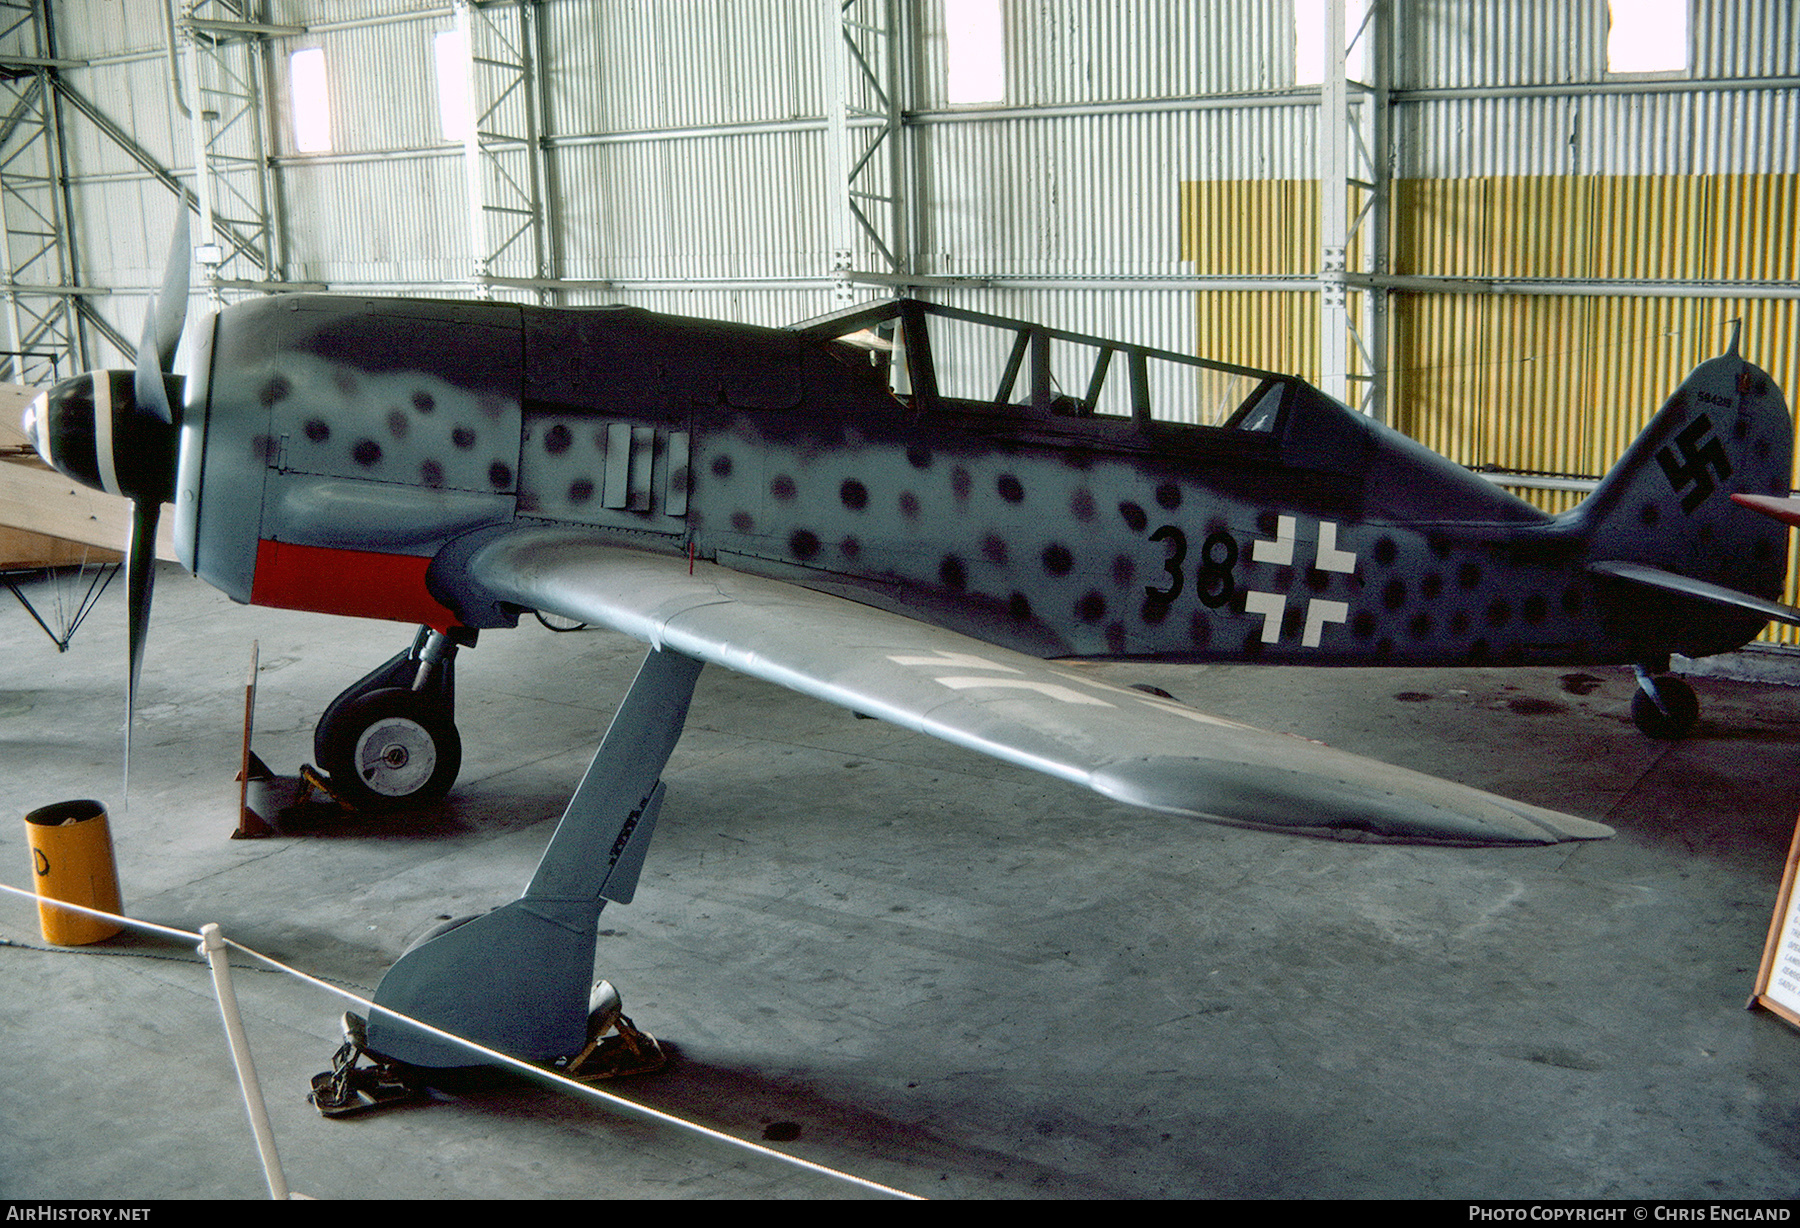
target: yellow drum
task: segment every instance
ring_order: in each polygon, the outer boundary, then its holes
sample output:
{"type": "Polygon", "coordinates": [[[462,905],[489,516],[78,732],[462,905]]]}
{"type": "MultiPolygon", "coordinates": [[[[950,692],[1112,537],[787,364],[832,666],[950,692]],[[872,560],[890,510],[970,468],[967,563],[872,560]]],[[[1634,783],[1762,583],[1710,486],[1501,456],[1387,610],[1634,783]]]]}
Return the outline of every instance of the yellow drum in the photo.
{"type": "Polygon", "coordinates": [[[120,914],[122,910],[116,866],[106,810],[98,801],[76,800],[39,808],[24,816],[39,901],[40,927],[45,941],[60,945],[88,945],[119,934],[123,927],[115,922],[59,908],[41,901],[57,900],[120,914]]]}

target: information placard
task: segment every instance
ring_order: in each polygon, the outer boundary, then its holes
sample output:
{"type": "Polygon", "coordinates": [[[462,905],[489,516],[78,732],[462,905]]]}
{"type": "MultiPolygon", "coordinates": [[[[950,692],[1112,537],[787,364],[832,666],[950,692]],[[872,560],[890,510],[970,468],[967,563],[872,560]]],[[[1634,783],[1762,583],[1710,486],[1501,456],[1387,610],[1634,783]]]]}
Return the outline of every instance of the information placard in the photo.
{"type": "Polygon", "coordinates": [[[1798,823],[1787,856],[1777,901],[1767,937],[1754,992],[1748,1005],[1767,1009],[1800,1027],[1800,913],[1796,909],[1796,867],[1800,860],[1800,823],[1798,823]]]}

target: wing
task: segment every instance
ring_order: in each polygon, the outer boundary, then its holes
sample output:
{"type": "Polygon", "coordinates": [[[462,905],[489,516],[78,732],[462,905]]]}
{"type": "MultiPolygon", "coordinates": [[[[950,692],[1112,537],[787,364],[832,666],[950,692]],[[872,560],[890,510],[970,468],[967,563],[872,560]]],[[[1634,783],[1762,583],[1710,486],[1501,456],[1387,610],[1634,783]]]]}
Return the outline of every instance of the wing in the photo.
{"type": "Polygon", "coordinates": [[[1047,662],[836,596],[702,562],[649,555],[601,543],[573,529],[514,529],[471,550],[449,584],[465,595],[615,628],[653,645],[780,684],[793,690],[1075,783],[1122,802],[1195,818],[1298,829],[1353,828],[1393,837],[1482,844],[1538,844],[1611,835],[1602,825],[1202,713],[1177,702],[1099,681],[1073,666],[1047,662]]]}

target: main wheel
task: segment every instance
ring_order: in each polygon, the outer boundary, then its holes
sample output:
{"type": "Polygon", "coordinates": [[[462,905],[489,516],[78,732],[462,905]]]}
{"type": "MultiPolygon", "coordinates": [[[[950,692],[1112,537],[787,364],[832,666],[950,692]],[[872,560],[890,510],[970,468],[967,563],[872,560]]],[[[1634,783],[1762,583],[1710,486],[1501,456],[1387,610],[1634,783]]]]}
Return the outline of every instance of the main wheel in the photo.
{"type": "Polygon", "coordinates": [[[445,797],[460,769],[461,744],[454,725],[431,699],[405,688],[385,688],[353,698],[334,714],[318,740],[318,756],[335,792],[360,809],[387,810],[426,805],[445,797]]]}
{"type": "Polygon", "coordinates": [[[1662,702],[1661,706],[1640,687],[1632,696],[1632,718],[1639,730],[1648,736],[1664,740],[1677,740],[1685,736],[1697,722],[1699,705],[1693,689],[1684,680],[1671,676],[1663,676],[1654,681],[1662,702]]]}

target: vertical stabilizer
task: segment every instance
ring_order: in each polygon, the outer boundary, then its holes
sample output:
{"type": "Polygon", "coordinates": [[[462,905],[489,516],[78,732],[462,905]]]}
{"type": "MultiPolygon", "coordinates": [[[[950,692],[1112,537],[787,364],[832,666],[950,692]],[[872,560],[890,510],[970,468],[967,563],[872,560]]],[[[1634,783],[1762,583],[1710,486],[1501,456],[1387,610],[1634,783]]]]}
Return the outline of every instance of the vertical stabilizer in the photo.
{"type": "Polygon", "coordinates": [[[1639,563],[1768,599],[1780,597],[1786,580],[1786,541],[1783,527],[1731,501],[1732,493],[1787,495],[1791,481],[1793,427],[1783,395],[1768,374],[1739,357],[1735,330],[1731,346],[1723,356],[1704,362],[1688,376],[1591,496],[1568,516],[1591,536],[1590,559],[1639,563]]]}

